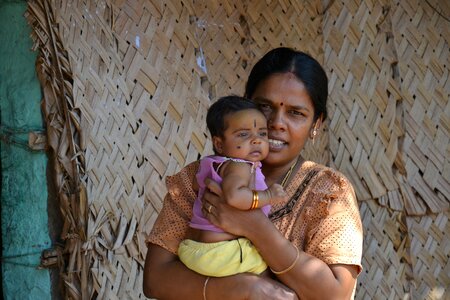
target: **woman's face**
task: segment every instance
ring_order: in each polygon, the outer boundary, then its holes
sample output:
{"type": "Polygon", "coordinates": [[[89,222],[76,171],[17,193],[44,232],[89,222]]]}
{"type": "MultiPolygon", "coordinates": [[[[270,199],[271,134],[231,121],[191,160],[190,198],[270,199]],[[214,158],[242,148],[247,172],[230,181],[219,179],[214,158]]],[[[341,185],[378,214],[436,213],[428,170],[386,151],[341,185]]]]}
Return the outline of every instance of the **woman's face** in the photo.
{"type": "Polygon", "coordinates": [[[265,164],[275,167],[289,165],[298,157],[312,131],[314,115],[314,107],[312,102],[303,83],[292,73],[277,73],[272,75],[260,83],[251,97],[260,107],[268,120],[269,154],[264,161],[265,164]]]}

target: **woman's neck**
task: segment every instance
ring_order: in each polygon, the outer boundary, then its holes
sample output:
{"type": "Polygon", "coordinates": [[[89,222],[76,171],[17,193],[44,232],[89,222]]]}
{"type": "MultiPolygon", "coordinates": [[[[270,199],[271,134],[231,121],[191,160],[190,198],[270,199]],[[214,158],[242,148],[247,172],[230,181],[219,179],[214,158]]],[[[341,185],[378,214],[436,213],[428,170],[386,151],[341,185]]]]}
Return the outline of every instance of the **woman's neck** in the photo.
{"type": "Polygon", "coordinates": [[[281,184],[286,178],[285,185],[286,187],[287,185],[301,166],[304,160],[302,157],[296,157],[291,161],[283,165],[279,166],[274,166],[263,163],[262,166],[262,170],[265,177],[266,184],[269,186],[275,183],[281,184]],[[290,171],[291,167],[293,169],[290,171]]]}

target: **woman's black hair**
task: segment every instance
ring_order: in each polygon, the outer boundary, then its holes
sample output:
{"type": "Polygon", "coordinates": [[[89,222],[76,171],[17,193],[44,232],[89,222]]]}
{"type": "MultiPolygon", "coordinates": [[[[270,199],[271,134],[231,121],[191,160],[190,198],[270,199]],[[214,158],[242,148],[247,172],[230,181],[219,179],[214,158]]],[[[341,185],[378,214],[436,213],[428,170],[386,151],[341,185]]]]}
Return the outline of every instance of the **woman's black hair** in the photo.
{"type": "Polygon", "coordinates": [[[248,109],[254,109],[259,110],[258,106],[252,101],[243,97],[232,95],[219,98],[216,102],[213,103],[208,110],[206,118],[207,126],[212,136],[222,137],[226,129],[225,124],[225,116],[232,113],[248,109]]]}
{"type": "Polygon", "coordinates": [[[315,112],[314,119],[315,120],[322,116],[322,120],[327,119],[327,110],[326,105],[328,93],[328,81],[326,73],[320,64],[312,57],[306,53],[289,48],[281,47],[272,50],[265,54],[254,66],[250,73],[246,86],[245,93],[245,97],[252,98],[253,94],[260,83],[272,75],[278,73],[292,73],[303,83],[313,103],[315,112]]]}

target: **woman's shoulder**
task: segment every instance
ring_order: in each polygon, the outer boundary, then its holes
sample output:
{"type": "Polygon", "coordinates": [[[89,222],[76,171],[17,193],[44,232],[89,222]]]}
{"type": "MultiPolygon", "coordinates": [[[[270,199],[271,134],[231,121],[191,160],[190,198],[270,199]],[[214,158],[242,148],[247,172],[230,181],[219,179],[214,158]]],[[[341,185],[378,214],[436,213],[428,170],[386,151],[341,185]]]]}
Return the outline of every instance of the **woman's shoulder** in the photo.
{"type": "Polygon", "coordinates": [[[343,173],[336,169],[332,167],[327,166],[311,161],[305,161],[302,167],[302,169],[306,169],[306,172],[309,172],[310,170],[314,170],[318,177],[324,180],[327,180],[336,181],[336,183],[343,184],[345,183],[350,184],[349,180],[348,179],[343,173]]]}
{"type": "Polygon", "coordinates": [[[195,176],[199,168],[200,162],[199,160],[192,162],[185,166],[179,171],[173,175],[169,176],[166,177],[166,184],[169,185],[185,182],[193,184],[191,183],[195,180],[195,176]]]}
{"type": "Polygon", "coordinates": [[[313,192],[324,194],[333,195],[337,196],[342,193],[353,189],[352,185],[348,178],[344,174],[338,170],[332,167],[325,166],[325,165],[310,161],[307,161],[304,163],[306,168],[316,173],[311,183],[311,188],[313,192]]]}

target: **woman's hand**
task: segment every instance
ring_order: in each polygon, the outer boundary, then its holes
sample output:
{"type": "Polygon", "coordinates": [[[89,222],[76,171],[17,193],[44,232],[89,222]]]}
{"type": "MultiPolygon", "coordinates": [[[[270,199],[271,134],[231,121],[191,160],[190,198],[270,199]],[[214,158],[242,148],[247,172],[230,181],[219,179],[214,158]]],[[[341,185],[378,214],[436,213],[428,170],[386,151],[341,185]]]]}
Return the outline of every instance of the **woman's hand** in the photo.
{"type": "Polygon", "coordinates": [[[250,285],[250,290],[249,295],[247,299],[251,300],[264,299],[270,299],[297,300],[298,298],[295,292],[290,289],[281,283],[267,277],[259,276],[258,280],[255,283],[250,285]]]}
{"type": "Polygon", "coordinates": [[[286,202],[288,199],[288,195],[280,184],[275,183],[271,185],[267,190],[270,196],[270,204],[272,205],[286,202]]]}
{"type": "Polygon", "coordinates": [[[227,232],[234,235],[248,237],[248,229],[255,228],[256,224],[259,220],[268,220],[267,218],[260,209],[248,210],[240,210],[229,205],[222,199],[222,190],[220,184],[210,179],[205,179],[205,183],[207,188],[203,197],[203,213],[210,222],[227,232]]]}
{"type": "Polygon", "coordinates": [[[206,293],[207,299],[218,299],[251,300],[297,300],[298,298],[295,292],[279,282],[263,275],[257,275],[249,273],[241,273],[232,276],[217,278],[211,277],[207,285],[206,293]]]}

